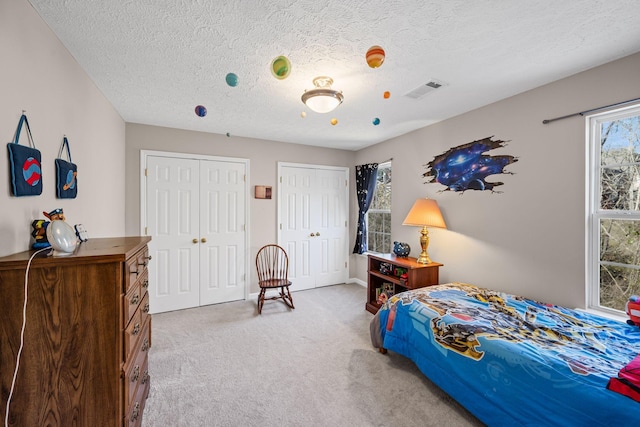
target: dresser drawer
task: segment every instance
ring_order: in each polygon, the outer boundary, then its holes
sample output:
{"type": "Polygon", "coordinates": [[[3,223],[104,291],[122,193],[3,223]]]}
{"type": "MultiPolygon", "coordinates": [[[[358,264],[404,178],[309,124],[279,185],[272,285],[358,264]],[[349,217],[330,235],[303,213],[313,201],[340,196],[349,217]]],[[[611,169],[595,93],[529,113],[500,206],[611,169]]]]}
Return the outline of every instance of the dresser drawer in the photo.
{"type": "Polygon", "coordinates": [[[148,363],[148,351],[142,351],[139,347],[137,352],[134,356],[126,369],[125,380],[125,412],[128,412],[135,402],[134,399],[138,388],[143,387],[149,382],[148,363]]]}
{"type": "MultiPolygon", "coordinates": [[[[150,378],[148,375],[144,377],[144,382],[140,382],[139,386],[135,389],[133,398],[127,411],[125,411],[126,414],[123,425],[127,427],[137,427],[141,426],[142,422],[141,420],[146,400],[148,396],[150,387],[150,378]]],[[[147,370],[146,365],[144,370],[147,370]]]]}
{"type": "Polygon", "coordinates": [[[142,283],[147,277],[147,268],[150,258],[148,254],[148,248],[146,247],[139,251],[133,256],[127,260],[126,267],[126,284],[125,292],[132,286],[137,283],[142,283]]]}
{"type": "Polygon", "coordinates": [[[124,360],[126,364],[131,358],[132,353],[135,348],[140,340],[143,333],[143,326],[141,318],[141,314],[140,310],[136,310],[129,323],[124,331],[124,360]]]}
{"type": "Polygon", "coordinates": [[[143,292],[139,283],[135,283],[128,291],[123,300],[124,308],[124,314],[125,314],[123,327],[127,328],[126,327],[135,314],[136,311],[140,305],[142,300],[143,292]]]}
{"type": "Polygon", "coordinates": [[[142,300],[140,304],[141,318],[142,324],[146,323],[148,318],[150,318],[149,309],[150,311],[149,300],[149,294],[143,291],[142,292],[143,296],[142,300]]]}

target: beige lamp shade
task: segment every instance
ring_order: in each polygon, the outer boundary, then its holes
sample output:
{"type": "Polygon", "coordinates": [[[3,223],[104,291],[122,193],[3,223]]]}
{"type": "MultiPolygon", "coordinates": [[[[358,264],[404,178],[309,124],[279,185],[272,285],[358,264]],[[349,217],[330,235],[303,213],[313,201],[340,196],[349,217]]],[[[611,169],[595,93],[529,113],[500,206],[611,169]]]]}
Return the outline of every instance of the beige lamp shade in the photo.
{"type": "Polygon", "coordinates": [[[440,210],[436,201],[431,199],[417,199],[404,221],[402,225],[417,226],[422,227],[420,233],[420,243],[422,251],[416,261],[421,264],[430,264],[432,261],[427,250],[429,243],[429,238],[428,227],[447,228],[442,216],[440,210]]]}
{"type": "Polygon", "coordinates": [[[446,229],[446,225],[436,201],[432,199],[425,199],[417,199],[416,201],[404,220],[402,225],[417,226],[422,226],[444,228],[446,229]]]}

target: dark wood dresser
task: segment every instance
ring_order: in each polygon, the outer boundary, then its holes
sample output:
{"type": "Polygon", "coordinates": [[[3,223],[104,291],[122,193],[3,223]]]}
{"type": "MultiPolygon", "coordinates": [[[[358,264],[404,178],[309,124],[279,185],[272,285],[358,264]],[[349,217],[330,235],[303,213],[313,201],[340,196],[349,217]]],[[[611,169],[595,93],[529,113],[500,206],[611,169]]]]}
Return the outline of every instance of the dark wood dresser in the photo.
{"type": "MultiPolygon", "coordinates": [[[[41,253],[34,258],[29,269],[28,296],[24,342],[19,369],[10,405],[9,426],[139,426],[150,385],[147,354],[151,343],[151,320],[148,295],[148,237],[121,237],[113,238],[91,239],[81,244],[71,256],[51,257],[41,253]]],[[[28,261],[34,250],[0,258],[0,409],[4,418],[20,343],[23,314],[25,273],[28,261]]]]}

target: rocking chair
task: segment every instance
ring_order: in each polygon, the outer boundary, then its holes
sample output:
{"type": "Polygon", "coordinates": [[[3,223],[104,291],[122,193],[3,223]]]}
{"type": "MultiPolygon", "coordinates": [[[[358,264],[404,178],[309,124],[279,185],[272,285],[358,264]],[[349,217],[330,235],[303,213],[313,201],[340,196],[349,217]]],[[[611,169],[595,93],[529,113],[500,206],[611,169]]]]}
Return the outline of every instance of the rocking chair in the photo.
{"type": "Polygon", "coordinates": [[[258,276],[258,283],[260,288],[260,292],[258,300],[258,311],[260,315],[265,299],[273,300],[282,299],[287,306],[294,309],[294,307],[289,287],[291,283],[288,279],[288,256],[285,250],[279,246],[274,244],[270,244],[262,247],[258,252],[256,258],[256,265],[258,276]],[[267,298],[265,295],[267,290],[279,290],[279,295],[267,298]]]}

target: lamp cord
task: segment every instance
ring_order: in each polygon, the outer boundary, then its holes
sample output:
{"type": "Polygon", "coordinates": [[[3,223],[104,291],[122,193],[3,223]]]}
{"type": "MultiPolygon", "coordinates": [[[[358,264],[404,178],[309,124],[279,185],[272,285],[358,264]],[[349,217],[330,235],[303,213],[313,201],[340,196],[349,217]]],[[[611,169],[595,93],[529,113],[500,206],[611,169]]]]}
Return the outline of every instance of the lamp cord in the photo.
{"type": "Polygon", "coordinates": [[[30,266],[32,261],[37,254],[46,250],[50,250],[52,248],[48,247],[39,250],[33,253],[28,261],[25,273],[24,292],[23,315],[23,319],[20,337],[20,346],[17,354],[16,363],[9,395],[6,404],[5,419],[4,423],[5,427],[8,427],[9,414],[10,404],[15,386],[20,363],[21,355],[24,345],[24,335],[26,327],[26,312],[28,297],[28,278],[30,266]]]}

